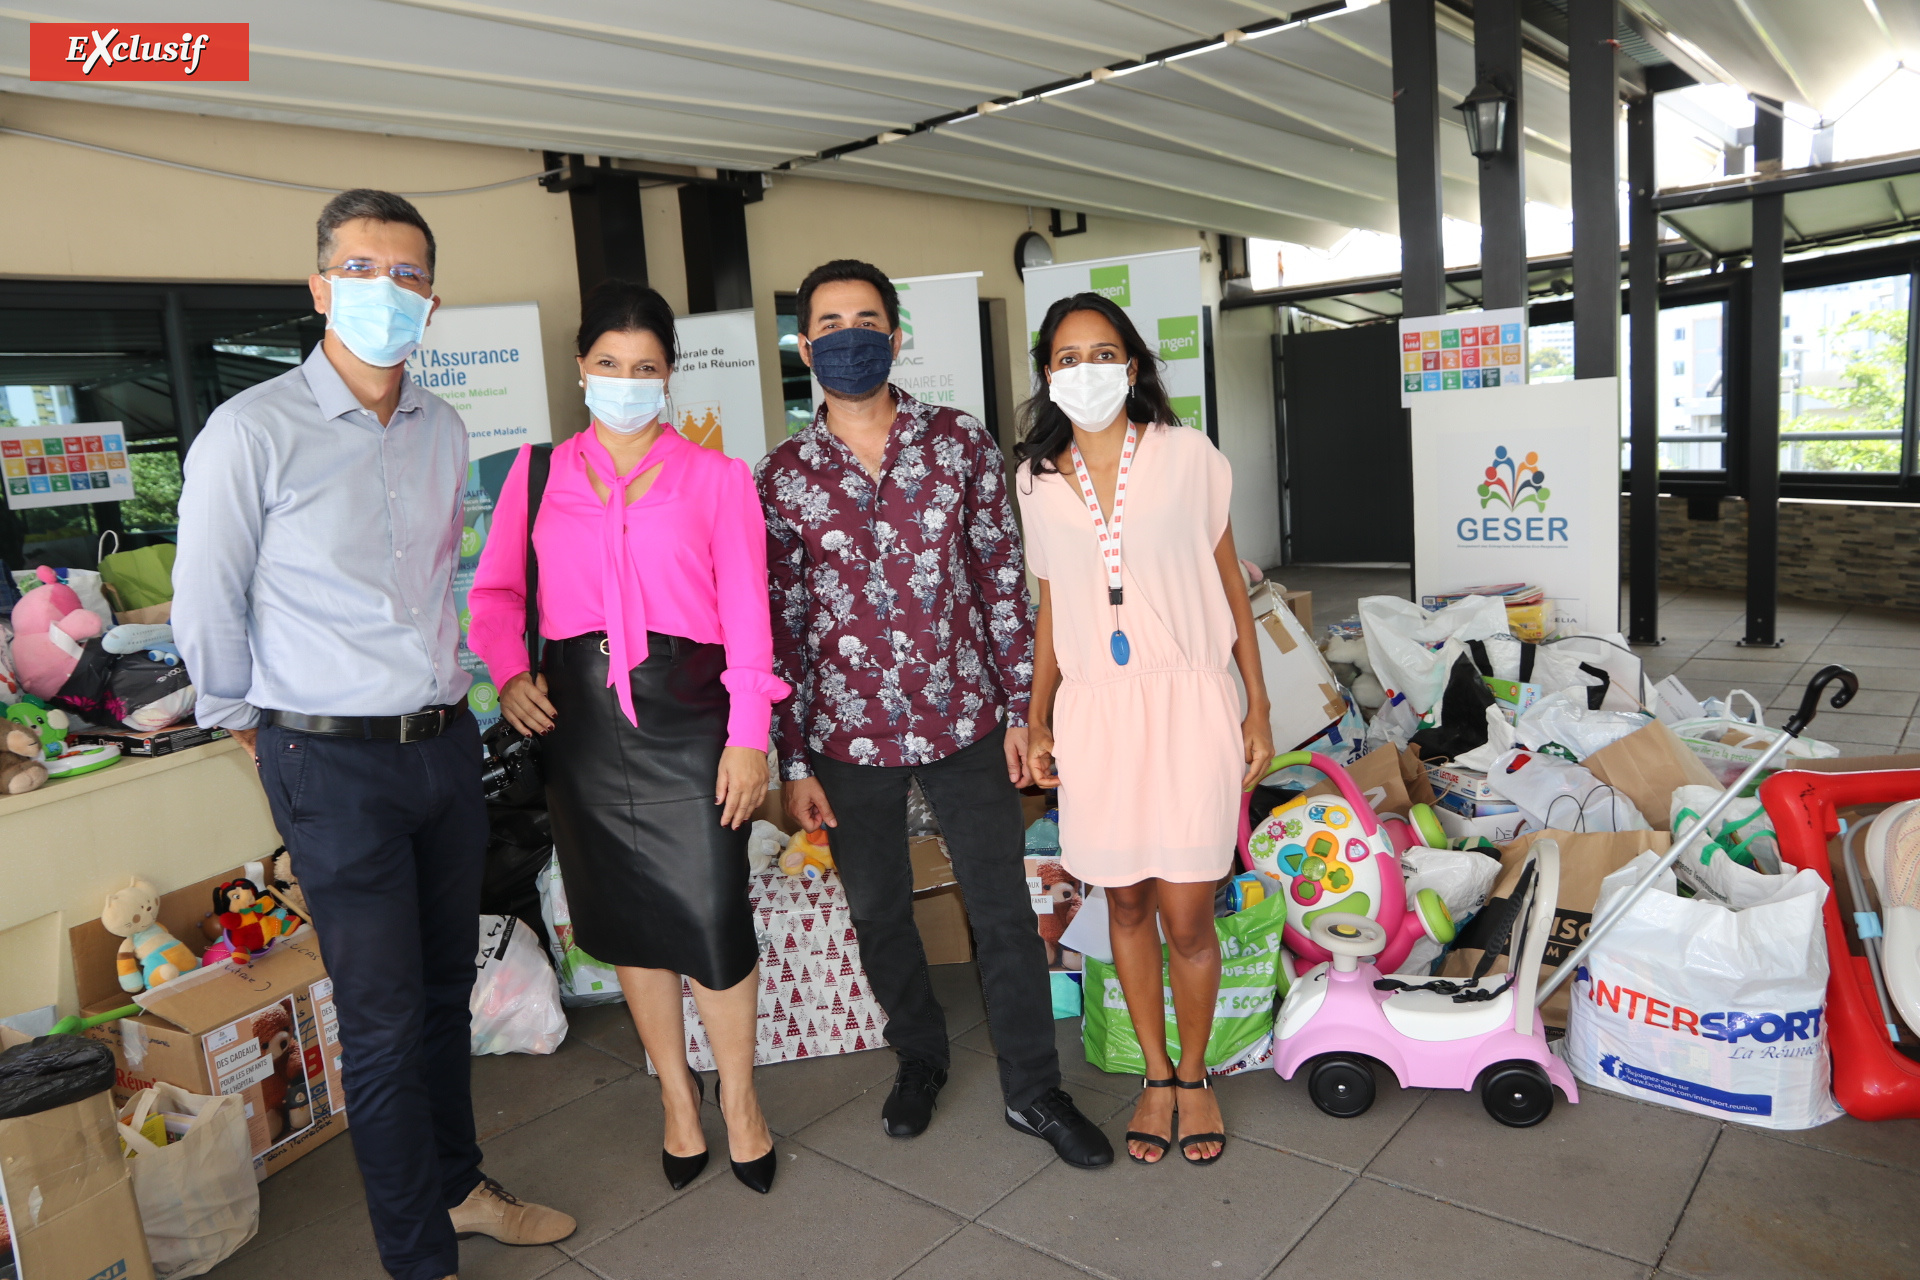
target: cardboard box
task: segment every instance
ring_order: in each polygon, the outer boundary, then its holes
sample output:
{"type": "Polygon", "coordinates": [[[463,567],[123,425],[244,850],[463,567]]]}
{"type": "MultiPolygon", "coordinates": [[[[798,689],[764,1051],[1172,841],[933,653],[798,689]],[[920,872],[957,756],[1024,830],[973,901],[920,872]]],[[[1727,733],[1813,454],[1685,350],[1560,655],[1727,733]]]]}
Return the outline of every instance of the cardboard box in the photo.
{"type": "MultiPolygon", "coordinates": [[[[130,996],[118,986],[115,958],[121,941],[95,919],[69,930],[76,982],[83,1013],[95,1014],[138,1002],[146,1012],[86,1032],[112,1049],[117,1067],[112,1099],[117,1107],[159,1079],[199,1095],[240,1094],[245,1098],[256,1174],[263,1179],[343,1132],[347,1124],[333,990],[311,928],[301,930],[246,966],[224,964],[190,972],[148,992],[130,996]]],[[[239,868],[160,897],[159,921],[196,954],[208,945],[200,923],[211,908],[214,887],[245,873],[239,868]]]]}
{"type": "Polygon", "coordinates": [[[1475,770],[1457,768],[1450,765],[1430,764],[1425,767],[1435,798],[1434,805],[1468,818],[1482,818],[1518,813],[1518,806],[1499,793],[1489,782],[1485,774],[1475,770]]]}
{"type": "Polygon", "coordinates": [[[1311,591],[1297,591],[1285,589],[1281,584],[1274,584],[1280,595],[1282,603],[1289,609],[1307,632],[1311,634],[1313,630],[1312,595],[1311,591]]]}
{"type": "MultiPolygon", "coordinates": [[[[0,1275],[27,1280],[153,1280],[154,1274],[126,1160],[121,1153],[113,1105],[107,1092],[30,1116],[0,1120],[0,1275]]],[[[0,1051],[30,1041],[30,1037],[0,1027],[0,1051]]]]}
{"type": "Polygon", "coordinates": [[[938,836],[910,837],[908,849],[914,876],[914,918],[930,965],[970,962],[974,956],[970,926],[962,894],[942,838],[938,836]]]}
{"type": "Polygon", "coordinates": [[[1281,593],[1272,583],[1257,583],[1250,598],[1258,632],[1263,674],[1271,707],[1271,724],[1276,750],[1288,751],[1318,736],[1347,712],[1333,675],[1304,625],[1291,609],[1282,606],[1281,593]]]}
{"type": "Polygon", "coordinates": [[[123,755],[131,757],[155,757],[168,755],[229,737],[225,729],[205,728],[189,722],[160,729],[146,731],[123,728],[88,728],[75,730],[70,736],[70,741],[81,744],[100,743],[120,746],[123,755]]]}

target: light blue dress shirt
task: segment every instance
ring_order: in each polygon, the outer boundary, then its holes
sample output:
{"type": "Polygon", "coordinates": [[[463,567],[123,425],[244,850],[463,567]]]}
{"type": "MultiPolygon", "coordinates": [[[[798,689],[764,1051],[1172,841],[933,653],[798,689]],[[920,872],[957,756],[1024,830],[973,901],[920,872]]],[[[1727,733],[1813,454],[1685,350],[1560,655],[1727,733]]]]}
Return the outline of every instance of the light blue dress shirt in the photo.
{"type": "Polygon", "coordinates": [[[462,420],[448,404],[403,378],[398,406],[387,427],[361,405],[318,346],[300,367],[247,390],[216,409],[188,452],[181,495],[173,615],[176,640],[198,693],[197,721],[205,727],[256,728],[265,709],[320,715],[394,716],[462,699],[472,679],[457,660],[460,632],[452,585],[463,530],[468,444],[462,420]]]}

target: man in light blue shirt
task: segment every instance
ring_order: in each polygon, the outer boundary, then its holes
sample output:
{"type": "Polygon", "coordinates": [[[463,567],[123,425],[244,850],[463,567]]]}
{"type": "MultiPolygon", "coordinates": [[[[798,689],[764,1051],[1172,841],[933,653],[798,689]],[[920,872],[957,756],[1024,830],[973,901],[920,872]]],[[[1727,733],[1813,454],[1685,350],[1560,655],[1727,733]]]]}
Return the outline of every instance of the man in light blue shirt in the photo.
{"type": "Polygon", "coordinates": [[[448,404],[413,384],[404,367],[433,310],[434,238],[414,206],[391,193],[356,189],[334,198],[319,217],[319,271],[309,279],[316,309],[329,317],[324,340],[300,367],[246,391],[216,409],[188,454],[181,500],[173,618],[177,641],[199,692],[199,723],[227,728],[253,753],[278,829],[289,848],[335,988],[351,1134],[382,1261],[395,1280],[442,1280],[458,1271],[457,1234],[480,1232],[510,1244],[551,1244],[575,1229],[567,1214],[518,1200],[482,1174],[471,1102],[469,1008],[487,827],[477,726],[463,699],[471,679],[457,662],[459,628],[452,585],[462,531],[468,445],[462,421],[448,404]]]}

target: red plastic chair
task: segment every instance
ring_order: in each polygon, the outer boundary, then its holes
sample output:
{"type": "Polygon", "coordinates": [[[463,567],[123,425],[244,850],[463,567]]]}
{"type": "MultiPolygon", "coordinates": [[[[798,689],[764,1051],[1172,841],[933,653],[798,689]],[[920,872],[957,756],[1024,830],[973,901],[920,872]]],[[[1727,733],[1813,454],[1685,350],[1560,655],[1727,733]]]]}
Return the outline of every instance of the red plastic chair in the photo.
{"type": "Polygon", "coordinates": [[[1824,910],[1830,965],[1827,1012],[1835,1097],[1848,1114],[1863,1120],[1920,1118],[1920,1064],[1897,1051],[1887,1036],[1867,959],[1850,951],[1835,892],[1828,842],[1839,832],[1838,809],[1854,805],[1885,804],[1920,798],[1920,769],[1855,773],[1779,772],[1762,784],[1759,795],[1774,824],[1784,862],[1816,871],[1830,887],[1824,910]]]}

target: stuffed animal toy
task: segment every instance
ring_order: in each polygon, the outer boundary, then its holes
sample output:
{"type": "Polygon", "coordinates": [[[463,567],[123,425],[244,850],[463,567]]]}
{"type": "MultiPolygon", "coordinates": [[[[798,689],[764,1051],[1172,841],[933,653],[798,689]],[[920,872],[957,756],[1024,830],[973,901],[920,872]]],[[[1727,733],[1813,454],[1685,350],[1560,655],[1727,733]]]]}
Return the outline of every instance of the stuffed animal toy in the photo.
{"type": "Polygon", "coordinates": [[[1060,945],[1063,934],[1082,906],[1083,898],[1078,884],[1060,861],[1038,861],[1038,876],[1045,894],[1053,903],[1053,911],[1037,915],[1038,930],[1045,945],[1049,968],[1072,971],[1082,968],[1082,954],[1060,945]]]}
{"type": "Polygon", "coordinates": [[[12,652],[16,673],[26,691],[46,700],[56,696],[77,667],[85,642],[102,634],[100,617],[81,606],[79,595],[70,587],[60,582],[53,569],[41,565],[35,572],[43,586],[27,593],[13,609],[12,619],[14,634],[12,652]]]}
{"type": "Polygon", "coordinates": [[[202,964],[211,964],[228,959],[240,964],[249,964],[252,958],[269,950],[277,941],[296,932],[304,922],[281,902],[271,890],[263,891],[250,880],[242,878],[220,884],[214,891],[214,914],[222,930],[222,937],[204,952],[202,964]]]}
{"type": "Polygon", "coordinates": [[[296,915],[311,922],[312,915],[308,908],[303,890],[293,870],[289,851],[283,848],[278,850],[273,862],[271,874],[275,890],[282,901],[286,903],[296,915]]]}
{"type": "Polygon", "coordinates": [[[32,791],[44,784],[48,775],[45,765],[40,762],[40,738],[30,728],[12,719],[0,719],[0,794],[20,794],[32,791]]]}
{"type": "Polygon", "coordinates": [[[6,720],[29,730],[37,738],[37,756],[47,759],[58,758],[66,749],[66,742],[72,721],[65,711],[55,708],[48,708],[38,697],[27,695],[8,707],[5,714],[6,720]]]}
{"type": "Polygon", "coordinates": [[[292,1016],[284,1002],[270,1005],[255,1017],[253,1032],[260,1046],[260,1056],[271,1063],[271,1072],[260,1081],[261,1100],[266,1116],[270,1142],[276,1141],[288,1130],[290,1121],[289,1109],[292,1077],[298,1076],[304,1085],[304,1075],[299,1072],[292,1016]]]}
{"type": "Polygon", "coordinates": [[[128,886],[107,896],[101,915],[102,925],[111,933],[124,939],[117,952],[118,980],[124,991],[137,992],[159,986],[200,965],[191,951],[158,922],[158,890],[152,883],[137,877],[128,886]]]}
{"type": "Polygon", "coordinates": [[[791,838],[779,859],[779,868],[789,876],[816,881],[825,871],[834,868],[834,862],[828,846],[828,833],[824,828],[813,832],[798,833],[791,838]]]}
{"type": "Polygon", "coordinates": [[[1356,702],[1369,711],[1379,708],[1385,701],[1385,692],[1372,670],[1364,639],[1330,636],[1322,649],[1323,656],[1336,676],[1350,689],[1356,702]]]}

